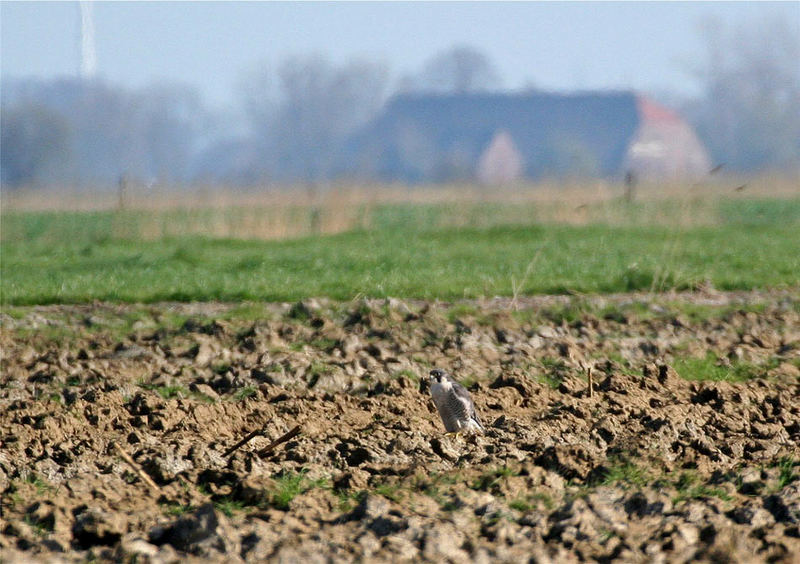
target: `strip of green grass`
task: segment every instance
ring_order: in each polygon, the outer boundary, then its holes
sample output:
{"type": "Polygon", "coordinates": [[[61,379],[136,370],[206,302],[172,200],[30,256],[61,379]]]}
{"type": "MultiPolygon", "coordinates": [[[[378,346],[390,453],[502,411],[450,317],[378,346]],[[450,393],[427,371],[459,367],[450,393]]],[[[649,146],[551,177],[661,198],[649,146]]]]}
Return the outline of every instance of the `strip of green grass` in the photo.
{"type": "MultiPolygon", "coordinates": [[[[579,292],[600,293],[645,290],[687,289],[707,279],[720,290],[797,286],[800,282],[800,240],[797,223],[741,226],[733,224],[676,231],[663,227],[555,226],[506,226],[486,228],[418,230],[397,225],[372,230],[286,241],[250,241],[184,237],[148,242],[94,236],[105,231],[85,226],[76,237],[54,241],[36,236],[33,226],[28,237],[3,238],[0,303],[7,305],[89,302],[95,300],[133,302],[227,300],[291,301],[314,295],[347,300],[359,295],[450,299],[513,294],[515,285],[521,294],[579,292]]],[[[85,222],[100,221],[98,214],[86,214],[85,222]]],[[[34,214],[31,221],[41,226],[42,214],[34,214]]]]}
{"type": "Polygon", "coordinates": [[[743,382],[755,378],[764,376],[769,369],[777,366],[777,362],[760,367],[746,362],[738,361],[723,363],[712,353],[708,353],[704,358],[677,358],[674,363],[674,367],[684,379],[698,381],[716,381],[743,382]]]}

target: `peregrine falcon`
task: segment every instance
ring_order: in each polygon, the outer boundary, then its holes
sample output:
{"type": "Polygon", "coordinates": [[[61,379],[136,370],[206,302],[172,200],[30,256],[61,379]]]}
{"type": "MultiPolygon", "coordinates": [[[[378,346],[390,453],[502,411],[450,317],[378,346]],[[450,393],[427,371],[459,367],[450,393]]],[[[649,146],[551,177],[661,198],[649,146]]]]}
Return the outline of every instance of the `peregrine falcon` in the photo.
{"type": "Polygon", "coordinates": [[[448,373],[440,369],[434,369],[429,372],[432,397],[444,425],[448,433],[458,433],[463,431],[474,432],[483,432],[484,428],[477,416],[473,402],[468,391],[451,377],[448,373]]]}

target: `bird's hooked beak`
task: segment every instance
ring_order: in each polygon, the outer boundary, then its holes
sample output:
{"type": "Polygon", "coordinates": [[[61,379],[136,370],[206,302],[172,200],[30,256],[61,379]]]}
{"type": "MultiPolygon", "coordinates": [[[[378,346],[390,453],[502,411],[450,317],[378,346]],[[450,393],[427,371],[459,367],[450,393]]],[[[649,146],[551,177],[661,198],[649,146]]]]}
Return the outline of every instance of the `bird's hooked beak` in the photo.
{"type": "Polygon", "coordinates": [[[440,383],[442,380],[444,374],[442,370],[438,369],[434,369],[429,372],[429,379],[431,383],[436,382],[440,383]]]}

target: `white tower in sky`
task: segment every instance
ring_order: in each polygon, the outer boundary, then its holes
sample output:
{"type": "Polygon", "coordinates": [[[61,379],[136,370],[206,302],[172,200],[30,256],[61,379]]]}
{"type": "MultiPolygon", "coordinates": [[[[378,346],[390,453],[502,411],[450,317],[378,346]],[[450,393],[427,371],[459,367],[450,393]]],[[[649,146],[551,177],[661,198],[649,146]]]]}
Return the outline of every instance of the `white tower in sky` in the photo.
{"type": "Polygon", "coordinates": [[[95,47],[94,28],[92,12],[92,6],[90,1],[79,1],[80,13],[80,63],[79,74],[82,79],[88,79],[93,78],[96,72],[96,56],[95,47]]]}

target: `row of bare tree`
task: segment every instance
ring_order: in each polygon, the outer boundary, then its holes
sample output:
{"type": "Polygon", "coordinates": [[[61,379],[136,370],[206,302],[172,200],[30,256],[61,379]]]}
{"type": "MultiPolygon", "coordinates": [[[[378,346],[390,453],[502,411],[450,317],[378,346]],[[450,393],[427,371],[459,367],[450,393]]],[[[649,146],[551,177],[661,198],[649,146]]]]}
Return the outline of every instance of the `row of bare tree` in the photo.
{"type": "MultiPolygon", "coordinates": [[[[352,133],[373,118],[392,94],[403,92],[459,93],[502,89],[496,66],[483,54],[471,47],[455,47],[432,58],[417,74],[403,78],[390,88],[390,73],[384,65],[370,61],[355,61],[337,65],[320,56],[293,57],[276,68],[256,68],[241,80],[239,128],[229,126],[230,117],[209,113],[193,89],[182,85],[160,85],[136,92],[103,82],[66,79],[47,81],[5,81],[2,93],[2,184],[8,187],[55,183],[91,184],[113,186],[123,176],[166,183],[291,181],[324,182],[344,172],[336,160],[352,133]]],[[[707,51],[692,71],[703,92],[699,98],[679,103],[718,163],[725,163],[730,171],[800,170],[800,40],[785,21],[772,20],[733,30],[707,23],[702,35],[707,39],[707,51]]]]}
{"type": "MultiPolygon", "coordinates": [[[[245,76],[241,90],[241,109],[246,125],[246,134],[237,136],[226,123],[229,116],[216,116],[203,107],[195,90],[183,85],[162,85],[137,91],[114,86],[102,80],[61,79],[46,81],[8,80],[2,92],[2,183],[9,186],[71,182],[77,184],[112,184],[122,176],[167,183],[183,183],[201,180],[248,182],[267,179],[286,181],[319,181],[331,178],[336,154],[351,133],[375,115],[388,97],[389,72],[382,64],[360,60],[336,66],[320,55],[286,59],[277,69],[259,68],[245,76]]],[[[445,92],[498,89],[497,74],[486,57],[470,47],[456,47],[432,59],[417,75],[403,79],[400,89],[445,92]]]]}

